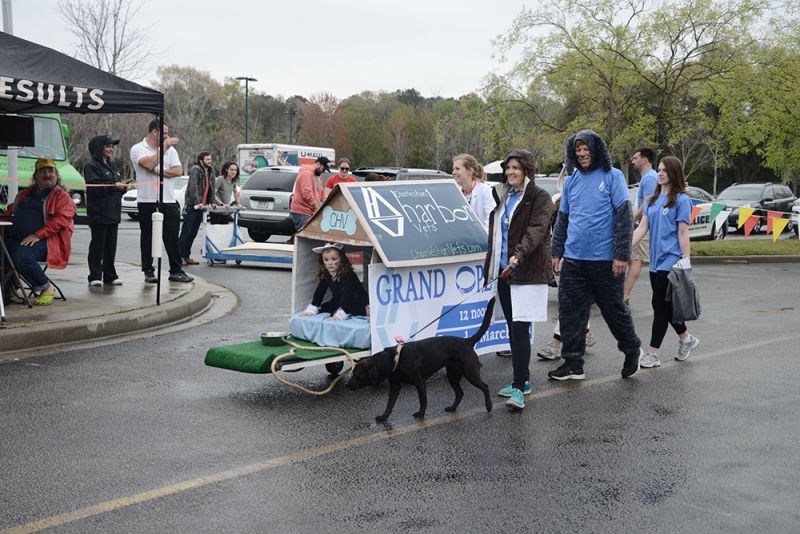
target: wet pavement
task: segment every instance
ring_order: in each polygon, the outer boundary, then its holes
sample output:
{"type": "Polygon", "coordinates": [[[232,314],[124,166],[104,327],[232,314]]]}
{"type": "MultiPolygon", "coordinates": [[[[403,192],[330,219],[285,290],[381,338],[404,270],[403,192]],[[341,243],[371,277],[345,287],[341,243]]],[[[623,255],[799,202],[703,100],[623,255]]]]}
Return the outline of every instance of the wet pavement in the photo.
{"type": "Polygon", "coordinates": [[[120,261],[115,265],[123,286],[108,285],[93,287],[88,285],[85,255],[73,254],[69,265],[63,270],[48,269],[47,275],[61,290],[66,300],[56,299],[48,306],[27,306],[21,301],[6,305],[6,320],[0,326],[0,359],[18,356],[32,350],[53,347],[64,348],[65,344],[92,341],[107,337],[144,331],[187,319],[204,311],[211,303],[214,292],[220,289],[211,286],[199,277],[190,283],[168,282],[168,272],[163,271],[160,293],[160,306],[156,302],[156,284],[145,284],[140,266],[120,261]]]}
{"type": "MultiPolygon", "coordinates": [[[[312,397],[283,386],[268,375],[248,375],[205,367],[201,361],[209,345],[254,340],[258,331],[287,317],[290,273],[250,267],[194,267],[189,271],[239,294],[240,306],[228,315],[184,331],[0,364],[0,474],[0,530],[20,526],[29,533],[48,526],[48,532],[475,532],[516,530],[525,532],[626,531],[669,532],[795,532],[800,519],[800,473],[798,359],[800,312],[800,264],[698,265],[695,270],[703,301],[703,316],[689,328],[702,342],[687,362],[674,362],[670,353],[678,346],[673,332],[666,334],[660,368],[640,371],[631,381],[618,378],[623,359],[598,313],[591,315],[597,344],[587,357],[585,383],[548,383],[545,373],[559,362],[532,361],[533,393],[522,413],[509,413],[497,397],[492,413],[486,414],[479,391],[467,384],[459,413],[443,414],[453,395],[442,372],[428,380],[428,418],[421,424],[410,416],[418,408],[414,388],[404,387],[388,425],[378,425],[372,418],[386,406],[387,386],[352,392],[341,386],[325,397],[312,397]]],[[[647,279],[642,277],[634,291],[632,307],[640,337],[647,341],[651,317],[647,279]]],[[[482,375],[494,392],[512,375],[509,358],[482,356],[482,375]]],[[[329,381],[323,369],[313,367],[290,377],[310,388],[321,388],[329,381]]],[[[534,347],[548,342],[551,324],[537,324],[534,347]]],[[[551,290],[550,311],[555,312],[555,292],[551,290]]]]}

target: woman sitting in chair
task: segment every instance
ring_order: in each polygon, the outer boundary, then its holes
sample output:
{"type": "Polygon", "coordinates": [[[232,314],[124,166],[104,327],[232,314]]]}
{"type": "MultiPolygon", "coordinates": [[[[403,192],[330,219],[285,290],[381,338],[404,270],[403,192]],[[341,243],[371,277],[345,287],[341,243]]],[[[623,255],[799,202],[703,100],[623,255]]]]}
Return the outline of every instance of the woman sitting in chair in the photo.
{"type": "Polygon", "coordinates": [[[49,159],[40,159],[36,161],[32,185],[19,192],[13,204],[8,205],[4,218],[14,224],[7,230],[5,240],[11,258],[17,271],[31,286],[37,297],[33,304],[41,306],[50,304],[57,293],[38,262],[46,262],[49,268],[62,269],[67,265],[71,248],[71,239],[74,229],[73,216],[76,210],[75,204],[69,194],[61,185],[61,179],[54,162],[49,159]]]}

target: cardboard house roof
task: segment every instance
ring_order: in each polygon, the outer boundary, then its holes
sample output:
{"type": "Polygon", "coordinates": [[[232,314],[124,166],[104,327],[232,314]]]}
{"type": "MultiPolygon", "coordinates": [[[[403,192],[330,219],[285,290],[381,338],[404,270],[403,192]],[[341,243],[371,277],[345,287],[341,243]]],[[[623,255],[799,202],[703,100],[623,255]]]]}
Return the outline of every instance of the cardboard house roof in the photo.
{"type": "Polygon", "coordinates": [[[339,242],[349,246],[372,246],[387,267],[431,265],[484,259],[488,246],[488,234],[475,216],[457,185],[451,180],[426,180],[352,183],[339,183],[317,212],[298,233],[296,237],[304,237],[321,241],[339,242]]]}
{"type": "Polygon", "coordinates": [[[147,113],[158,114],[163,112],[163,94],[157,91],[113,75],[51,49],[0,31],[0,113],[32,113],[36,112],[77,113],[147,113]]]}

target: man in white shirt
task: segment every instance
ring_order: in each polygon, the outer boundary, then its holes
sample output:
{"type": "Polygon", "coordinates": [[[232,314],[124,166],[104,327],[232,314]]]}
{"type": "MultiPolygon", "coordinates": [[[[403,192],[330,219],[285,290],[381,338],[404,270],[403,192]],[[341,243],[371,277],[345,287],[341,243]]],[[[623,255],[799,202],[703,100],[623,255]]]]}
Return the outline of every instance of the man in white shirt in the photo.
{"type": "Polygon", "coordinates": [[[152,120],[148,127],[148,134],[142,141],[131,148],[130,155],[136,176],[138,193],[137,204],[141,234],[140,239],[141,261],[146,283],[154,283],[158,281],[155,275],[151,250],[152,240],[152,214],[158,210],[164,215],[162,240],[168,256],[170,268],[169,280],[175,282],[190,282],[194,279],[188,276],[182,269],[178,240],[178,234],[180,223],[180,211],[174,195],[174,178],[182,175],[182,167],[177,152],[174,147],[180,140],[176,137],[169,137],[166,124],[163,130],[163,147],[159,147],[159,120],[152,120]],[[163,203],[159,203],[158,192],[159,170],[159,159],[162,152],[164,168],[163,203]]]}

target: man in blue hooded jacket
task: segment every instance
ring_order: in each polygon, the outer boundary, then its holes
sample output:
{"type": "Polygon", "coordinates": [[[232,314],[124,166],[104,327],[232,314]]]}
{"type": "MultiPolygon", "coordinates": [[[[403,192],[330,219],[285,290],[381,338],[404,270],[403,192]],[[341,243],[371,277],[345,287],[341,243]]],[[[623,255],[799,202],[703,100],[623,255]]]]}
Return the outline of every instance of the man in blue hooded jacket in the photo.
{"type": "Polygon", "coordinates": [[[581,380],[585,378],[583,368],[586,339],[585,335],[591,302],[595,301],[625,357],[621,374],[624,379],[638,372],[641,342],[636,334],[630,312],[623,299],[625,274],[631,254],[632,213],[626,181],[621,171],[612,167],[610,154],[604,140],[593,130],[584,130],[567,139],[565,161],[569,175],[564,184],[552,242],[552,265],[555,273],[561,272],[559,287],[559,316],[564,364],[547,374],[554,380],[581,380]]]}

